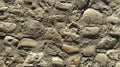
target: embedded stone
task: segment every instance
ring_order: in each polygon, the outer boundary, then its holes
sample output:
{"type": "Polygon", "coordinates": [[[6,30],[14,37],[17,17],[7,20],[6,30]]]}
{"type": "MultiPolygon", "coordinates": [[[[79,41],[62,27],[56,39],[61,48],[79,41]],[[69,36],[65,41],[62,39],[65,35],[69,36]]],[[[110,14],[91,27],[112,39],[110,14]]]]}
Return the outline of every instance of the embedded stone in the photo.
{"type": "Polygon", "coordinates": [[[9,32],[11,32],[16,29],[17,25],[14,23],[2,22],[0,22],[0,31],[9,32]]]}
{"type": "Polygon", "coordinates": [[[103,19],[102,16],[102,14],[98,11],[94,9],[88,8],[90,9],[85,10],[82,17],[81,16],[81,20],[85,22],[86,23],[94,23],[101,24],[103,19]]]}
{"type": "Polygon", "coordinates": [[[52,65],[55,67],[64,67],[64,63],[62,59],[58,57],[52,57],[52,65]]]}
{"type": "Polygon", "coordinates": [[[108,55],[111,60],[119,60],[119,52],[116,50],[109,50],[105,53],[108,55]]]}
{"type": "Polygon", "coordinates": [[[109,37],[105,37],[101,39],[101,42],[100,40],[97,46],[98,48],[103,49],[110,49],[114,48],[114,47],[116,44],[117,40],[115,38],[109,37]]]}
{"type": "Polygon", "coordinates": [[[113,36],[120,36],[120,27],[118,26],[113,26],[109,34],[113,36]]]}
{"type": "Polygon", "coordinates": [[[19,41],[18,47],[37,47],[39,45],[38,41],[35,40],[30,38],[23,38],[23,39],[19,41]]]}
{"type": "Polygon", "coordinates": [[[15,43],[16,45],[19,41],[19,40],[11,36],[6,36],[4,39],[4,43],[8,45],[12,45],[16,46],[15,43]]]}
{"type": "Polygon", "coordinates": [[[118,61],[115,65],[115,67],[120,67],[120,62],[118,61]]]}
{"type": "Polygon", "coordinates": [[[61,36],[57,31],[55,28],[48,28],[46,32],[43,36],[44,39],[54,40],[55,41],[61,41],[62,37],[61,36]]]}
{"type": "Polygon", "coordinates": [[[58,3],[60,2],[56,3],[55,7],[60,10],[66,10],[70,9],[73,5],[70,3],[58,3]]]}
{"type": "Polygon", "coordinates": [[[82,52],[84,56],[93,56],[95,53],[95,46],[87,46],[89,47],[85,47],[82,52]]]}
{"type": "Polygon", "coordinates": [[[106,54],[98,53],[95,58],[96,61],[100,63],[101,66],[106,66],[107,62],[108,62],[108,58],[106,54]]]}
{"type": "Polygon", "coordinates": [[[114,16],[109,16],[108,18],[107,16],[106,22],[109,23],[113,24],[114,25],[119,23],[120,21],[120,19],[118,17],[114,16]]]}
{"type": "Polygon", "coordinates": [[[98,36],[100,31],[100,28],[98,27],[85,27],[82,31],[82,33],[84,37],[93,38],[94,36],[98,36]]]}
{"type": "Polygon", "coordinates": [[[63,50],[68,53],[72,53],[79,52],[79,48],[78,47],[65,44],[62,45],[62,50],[63,50]]]}

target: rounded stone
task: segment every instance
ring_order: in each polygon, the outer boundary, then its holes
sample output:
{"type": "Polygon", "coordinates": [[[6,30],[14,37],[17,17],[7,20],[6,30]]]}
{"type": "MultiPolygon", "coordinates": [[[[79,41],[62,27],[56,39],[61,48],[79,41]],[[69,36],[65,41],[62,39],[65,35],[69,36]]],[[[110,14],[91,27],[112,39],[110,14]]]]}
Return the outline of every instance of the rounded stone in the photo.
{"type": "Polygon", "coordinates": [[[101,66],[106,66],[107,62],[108,62],[108,58],[106,54],[100,53],[96,55],[95,60],[100,63],[101,66]]]}
{"type": "Polygon", "coordinates": [[[55,67],[64,67],[64,63],[62,59],[58,57],[52,57],[52,65],[55,67]]]}
{"type": "Polygon", "coordinates": [[[82,17],[81,16],[81,20],[82,20],[87,23],[94,23],[101,24],[103,19],[102,17],[104,16],[98,11],[94,9],[88,8],[90,9],[85,10],[82,17]]]}
{"type": "Polygon", "coordinates": [[[82,52],[84,56],[93,56],[95,53],[95,46],[87,46],[89,47],[85,47],[82,52]]]}

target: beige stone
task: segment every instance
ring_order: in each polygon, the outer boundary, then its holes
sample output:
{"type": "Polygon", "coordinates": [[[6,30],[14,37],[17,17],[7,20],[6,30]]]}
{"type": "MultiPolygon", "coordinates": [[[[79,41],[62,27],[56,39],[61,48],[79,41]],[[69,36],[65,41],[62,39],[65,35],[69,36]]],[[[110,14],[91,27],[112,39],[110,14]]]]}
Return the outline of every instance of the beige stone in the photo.
{"type": "Polygon", "coordinates": [[[110,32],[110,36],[111,35],[117,36],[115,35],[120,36],[120,27],[118,26],[113,26],[110,32]]]}
{"type": "Polygon", "coordinates": [[[19,40],[11,36],[6,36],[4,39],[4,43],[10,45],[14,45],[15,47],[15,43],[16,45],[19,41],[19,40]]]}
{"type": "Polygon", "coordinates": [[[85,27],[82,31],[83,36],[89,36],[87,37],[91,36],[95,36],[99,34],[100,30],[100,28],[98,27],[85,27]]]}
{"type": "Polygon", "coordinates": [[[98,11],[94,9],[88,8],[90,9],[85,10],[82,17],[81,16],[81,20],[82,20],[86,23],[94,23],[101,24],[103,19],[102,17],[103,15],[98,11]]]}
{"type": "Polygon", "coordinates": [[[73,5],[70,3],[58,3],[60,2],[56,3],[55,7],[58,9],[66,10],[70,9],[73,5]]]}
{"type": "Polygon", "coordinates": [[[120,61],[118,61],[115,65],[115,67],[120,67],[120,61]]]}
{"type": "Polygon", "coordinates": [[[25,47],[36,47],[40,44],[38,42],[32,39],[28,38],[24,38],[19,42],[18,47],[22,47],[20,46],[25,47]]]}
{"type": "Polygon", "coordinates": [[[114,38],[106,36],[107,37],[102,38],[101,41],[100,40],[97,46],[98,48],[103,49],[110,49],[114,48],[115,44],[116,46],[116,41],[118,41],[114,38]]]}
{"type": "Polygon", "coordinates": [[[106,54],[100,53],[96,55],[95,60],[100,63],[101,66],[106,66],[107,62],[108,62],[108,58],[106,54]]]}
{"type": "Polygon", "coordinates": [[[11,32],[16,29],[17,25],[14,23],[2,22],[0,22],[0,30],[6,32],[11,32]]]}
{"type": "Polygon", "coordinates": [[[77,46],[73,46],[65,44],[63,44],[62,49],[63,50],[68,53],[72,53],[79,52],[79,48],[77,46]]]}
{"type": "Polygon", "coordinates": [[[52,57],[52,65],[55,67],[64,67],[64,63],[62,59],[58,57],[52,57]]]}
{"type": "Polygon", "coordinates": [[[62,37],[61,36],[57,31],[55,28],[48,28],[46,32],[43,36],[44,39],[54,40],[55,41],[61,41],[62,37]]]}
{"type": "Polygon", "coordinates": [[[82,52],[84,56],[93,56],[95,53],[95,46],[89,46],[85,48],[84,48],[82,52]]]}
{"type": "Polygon", "coordinates": [[[106,23],[118,24],[120,21],[120,19],[118,17],[114,16],[110,16],[108,17],[107,17],[106,21],[108,22],[106,23]]]}

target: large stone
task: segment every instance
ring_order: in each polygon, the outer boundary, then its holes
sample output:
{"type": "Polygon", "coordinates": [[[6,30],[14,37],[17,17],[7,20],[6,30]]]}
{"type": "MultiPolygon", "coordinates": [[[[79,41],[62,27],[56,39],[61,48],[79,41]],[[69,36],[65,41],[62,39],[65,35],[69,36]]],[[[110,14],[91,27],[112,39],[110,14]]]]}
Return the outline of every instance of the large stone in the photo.
{"type": "Polygon", "coordinates": [[[81,16],[81,20],[85,22],[86,23],[92,23],[101,24],[103,19],[102,16],[102,14],[98,11],[90,8],[86,10],[85,10],[82,17],[81,16]]]}
{"type": "Polygon", "coordinates": [[[0,31],[9,32],[11,32],[16,29],[17,25],[14,23],[2,22],[0,22],[0,31]]]}
{"type": "Polygon", "coordinates": [[[63,50],[68,53],[72,53],[79,52],[79,48],[78,47],[65,44],[63,44],[62,49],[63,50]]]}

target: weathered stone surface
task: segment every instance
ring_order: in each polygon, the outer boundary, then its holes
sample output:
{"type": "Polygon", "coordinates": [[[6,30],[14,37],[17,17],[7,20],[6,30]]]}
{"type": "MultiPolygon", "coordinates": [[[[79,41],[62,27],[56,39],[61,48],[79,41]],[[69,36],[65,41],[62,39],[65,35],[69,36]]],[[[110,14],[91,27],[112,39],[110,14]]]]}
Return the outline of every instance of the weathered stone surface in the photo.
{"type": "Polygon", "coordinates": [[[42,23],[36,20],[28,19],[26,19],[28,20],[22,23],[21,24],[21,29],[20,29],[22,34],[23,34],[29,37],[36,38],[42,36],[44,31],[44,27],[42,23]]]}
{"type": "Polygon", "coordinates": [[[20,41],[19,40],[11,36],[6,36],[4,39],[4,43],[8,45],[12,45],[17,46],[16,44],[20,41]]]}
{"type": "Polygon", "coordinates": [[[79,55],[75,55],[73,56],[72,56],[68,58],[67,57],[66,63],[66,67],[79,67],[79,66],[81,62],[81,57],[79,55]]]}
{"type": "Polygon", "coordinates": [[[60,10],[67,10],[71,8],[72,8],[73,5],[70,3],[58,3],[60,2],[56,3],[55,7],[60,10]]]}
{"type": "Polygon", "coordinates": [[[34,63],[39,63],[42,59],[43,58],[44,54],[41,52],[41,53],[33,53],[33,52],[30,52],[29,54],[25,60],[23,64],[24,66],[35,66],[35,64],[34,63]],[[34,62],[34,63],[33,62],[34,62]]]}
{"type": "Polygon", "coordinates": [[[65,44],[62,45],[62,50],[63,50],[68,53],[72,53],[79,52],[79,48],[78,47],[65,44]]]}
{"type": "Polygon", "coordinates": [[[74,41],[79,41],[77,40],[81,37],[77,34],[77,28],[72,28],[70,29],[66,27],[67,28],[62,29],[61,34],[63,37],[65,41],[71,41],[69,42],[74,41]]]}
{"type": "Polygon", "coordinates": [[[102,16],[102,15],[99,11],[92,9],[89,9],[85,10],[82,17],[81,16],[81,20],[82,20],[86,23],[94,23],[101,24],[103,19],[102,16]]]}
{"type": "Polygon", "coordinates": [[[56,41],[61,41],[62,37],[61,36],[57,31],[55,28],[48,28],[46,32],[43,37],[45,39],[56,41]]]}
{"type": "Polygon", "coordinates": [[[118,41],[114,38],[109,37],[105,37],[101,39],[101,42],[100,40],[97,46],[98,48],[105,49],[110,49],[114,48],[115,44],[116,46],[116,41],[118,41]]]}
{"type": "Polygon", "coordinates": [[[16,29],[17,25],[14,23],[2,22],[0,22],[0,31],[9,32],[11,32],[16,29]]]}
{"type": "Polygon", "coordinates": [[[115,36],[120,36],[120,27],[115,25],[114,25],[111,30],[109,34],[115,36]]]}
{"type": "Polygon", "coordinates": [[[106,54],[98,53],[95,58],[96,61],[100,63],[100,66],[106,66],[107,63],[109,58],[108,58],[106,54]]]}
{"type": "Polygon", "coordinates": [[[84,56],[94,56],[95,52],[95,46],[87,46],[89,47],[84,48],[82,52],[84,56]]]}
{"type": "Polygon", "coordinates": [[[21,40],[20,41],[18,45],[18,47],[36,47],[40,44],[38,42],[33,39],[28,38],[24,38],[21,40]]]}
{"type": "Polygon", "coordinates": [[[94,38],[99,35],[100,28],[98,27],[84,27],[86,28],[82,29],[82,33],[84,37],[93,38],[94,38]]]}
{"type": "Polygon", "coordinates": [[[116,50],[108,50],[106,53],[110,59],[115,60],[119,60],[119,52],[116,50]]]}
{"type": "Polygon", "coordinates": [[[64,63],[62,59],[58,57],[52,57],[52,65],[55,67],[64,67],[64,63]]]}

